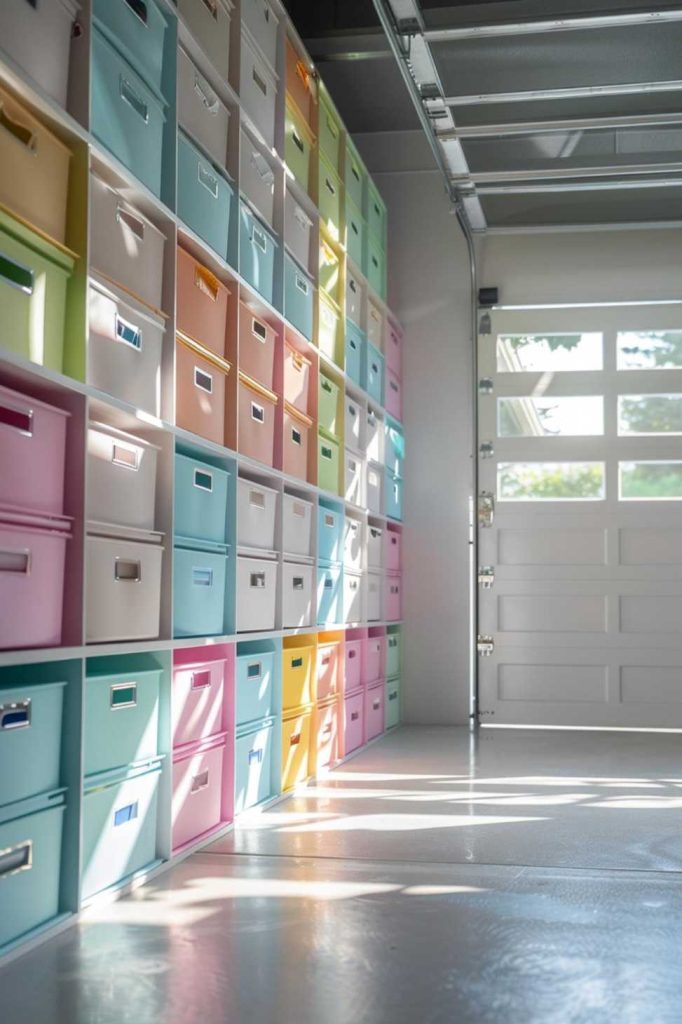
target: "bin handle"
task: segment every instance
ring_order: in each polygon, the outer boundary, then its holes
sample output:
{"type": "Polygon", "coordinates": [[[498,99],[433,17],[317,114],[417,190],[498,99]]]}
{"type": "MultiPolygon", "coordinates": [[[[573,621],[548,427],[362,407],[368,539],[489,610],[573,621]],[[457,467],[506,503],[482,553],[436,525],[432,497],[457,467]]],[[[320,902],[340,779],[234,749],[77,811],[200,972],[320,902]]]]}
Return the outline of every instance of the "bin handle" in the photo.
{"type": "Polygon", "coordinates": [[[146,27],[148,24],[148,10],[146,0],[126,0],[126,2],[132,11],[146,27]]]}
{"type": "Polygon", "coordinates": [[[305,150],[304,143],[303,139],[299,136],[295,129],[292,129],[292,140],[301,153],[303,154],[305,150]]]}
{"type": "Polygon", "coordinates": [[[193,672],[191,676],[191,683],[190,687],[192,691],[203,690],[210,688],[212,684],[212,679],[210,670],[201,670],[203,671],[193,672]]]}
{"type": "Polygon", "coordinates": [[[253,80],[264,96],[267,96],[267,84],[263,78],[259,74],[254,66],[252,69],[252,76],[253,80]]]}
{"type": "Polygon", "coordinates": [[[121,807],[114,811],[113,820],[114,827],[119,827],[137,819],[139,812],[139,801],[121,807]]]}
{"type": "Polygon", "coordinates": [[[218,5],[217,0],[202,0],[202,1],[212,17],[217,21],[218,15],[218,5]]]}
{"type": "Polygon", "coordinates": [[[250,587],[256,589],[261,589],[265,588],[265,572],[250,573],[250,587]]]}
{"type": "Polygon", "coordinates": [[[32,155],[36,155],[38,147],[38,142],[37,135],[32,132],[30,128],[11,117],[3,103],[0,103],[0,126],[20,144],[24,146],[32,155]]]}
{"type": "Polygon", "coordinates": [[[128,560],[116,558],[114,569],[114,580],[120,582],[132,582],[137,583],[141,582],[142,577],[141,572],[141,562],[138,560],[128,560]]]}
{"type": "Polygon", "coordinates": [[[292,589],[295,591],[304,591],[304,576],[294,576],[292,579],[292,589]]]}
{"type": "Polygon", "coordinates": [[[357,655],[357,650],[352,648],[347,651],[348,658],[350,659],[354,659],[357,655]]]}
{"type": "Polygon", "coordinates": [[[251,158],[251,163],[264,183],[268,185],[273,185],[275,176],[270,166],[267,161],[259,151],[252,151],[251,158]]]}
{"type": "Polygon", "coordinates": [[[299,446],[303,445],[302,444],[302,434],[300,430],[296,427],[292,427],[291,432],[291,442],[299,446]]]}
{"type": "Polygon", "coordinates": [[[357,721],[359,717],[359,712],[356,711],[351,713],[351,721],[357,721]]]}
{"type": "Polygon", "coordinates": [[[198,168],[198,181],[209,193],[214,199],[218,200],[219,190],[219,185],[218,178],[214,175],[199,161],[198,168]]]}
{"type": "Polygon", "coordinates": [[[217,278],[208,269],[198,266],[195,267],[194,281],[195,287],[215,303],[217,301],[219,293],[219,283],[217,278]]]}
{"type": "Polygon", "coordinates": [[[295,285],[303,294],[307,296],[309,292],[309,285],[307,280],[303,277],[297,273],[295,275],[295,285]]]}
{"type": "Polygon", "coordinates": [[[5,253],[0,252],[0,277],[8,284],[13,287],[30,296],[33,294],[34,286],[34,272],[29,268],[22,265],[14,260],[5,253]]]}
{"type": "Polygon", "coordinates": [[[327,723],[324,728],[322,732],[322,736],[327,736],[331,734],[333,726],[332,723],[327,723]]]}
{"type": "Polygon", "coordinates": [[[329,178],[325,176],[325,186],[332,197],[336,195],[336,189],[332,182],[330,182],[329,178]]]}
{"type": "Polygon", "coordinates": [[[262,749],[251,749],[248,753],[248,762],[249,766],[255,760],[258,764],[262,763],[263,751],[262,749]]]}
{"type": "Polygon", "coordinates": [[[291,735],[290,742],[290,746],[294,746],[299,744],[301,740],[301,733],[296,733],[291,735]]]}
{"type": "Polygon", "coordinates": [[[254,226],[251,233],[251,242],[255,245],[265,254],[267,251],[267,242],[265,233],[260,231],[254,226]]]}
{"type": "Polygon", "coordinates": [[[252,679],[260,679],[262,676],[262,661],[256,661],[248,664],[247,669],[247,678],[252,679]]]}
{"type": "Polygon", "coordinates": [[[26,411],[17,409],[10,405],[0,402],[0,425],[8,427],[28,436],[33,436],[33,409],[26,411]]]}
{"type": "Polygon", "coordinates": [[[0,548],[0,573],[9,573],[19,575],[29,576],[31,571],[31,550],[20,550],[5,548],[0,548]]]}
{"type": "Polygon", "coordinates": [[[7,877],[22,871],[30,870],[33,866],[33,844],[32,840],[25,840],[13,846],[0,851],[0,878],[7,877]]]}
{"type": "Polygon", "coordinates": [[[10,702],[0,705],[0,731],[12,731],[23,728],[28,728],[31,726],[32,712],[32,700],[29,698],[15,702],[10,702]]]}
{"type": "Polygon", "coordinates": [[[202,470],[195,468],[193,475],[193,486],[198,489],[206,491],[210,493],[213,491],[213,473],[207,470],[202,470]]]}
{"type": "Polygon", "coordinates": [[[311,75],[306,65],[302,60],[298,60],[296,64],[296,73],[306,89],[310,89],[310,83],[311,75]]]}
{"type": "Polygon", "coordinates": [[[253,402],[251,404],[251,418],[255,421],[261,424],[265,424],[265,412],[264,407],[257,403],[253,402]]]}
{"type": "Polygon", "coordinates": [[[139,451],[138,449],[115,443],[112,445],[111,458],[112,464],[117,465],[135,472],[139,471],[139,451]]]}
{"type": "Polygon", "coordinates": [[[205,769],[205,770],[193,776],[191,786],[191,795],[198,793],[209,787],[209,769],[205,769]]]}
{"type": "Polygon", "coordinates": [[[203,370],[199,366],[194,366],[194,386],[203,391],[211,395],[213,391],[213,379],[212,375],[203,370]]]}
{"type": "Polygon", "coordinates": [[[137,707],[138,702],[137,693],[137,682],[125,682],[127,683],[114,684],[110,686],[110,710],[115,711],[137,707]]]}
{"type": "Polygon", "coordinates": [[[149,124],[149,111],[148,106],[144,99],[136,90],[132,84],[125,76],[121,75],[119,81],[119,93],[121,98],[140,118],[144,124],[149,124]]]}
{"type": "Polygon", "coordinates": [[[375,699],[373,702],[373,710],[379,710],[381,703],[380,699],[375,699]]]}
{"type": "Polygon", "coordinates": [[[136,351],[140,352],[142,348],[142,331],[139,327],[123,318],[116,311],[115,316],[115,332],[116,340],[129,346],[136,351]]]}
{"type": "Polygon", "coordinates": [[[217,96],[204,88],[204,84],[197,73],[195,74],[194,83],[194,90],[199,96],[207,112],[212,115],[216,115],[219,110],[219,101],[217,96]]]}
{"type": "Polygon", "coordinates": [[[145,228],[144,221],[133,214],[119,203],[116,210],[116,219],[117,223],[122,223],[130,229],[136,236],[139,240],[144,241],[145,228]]]}

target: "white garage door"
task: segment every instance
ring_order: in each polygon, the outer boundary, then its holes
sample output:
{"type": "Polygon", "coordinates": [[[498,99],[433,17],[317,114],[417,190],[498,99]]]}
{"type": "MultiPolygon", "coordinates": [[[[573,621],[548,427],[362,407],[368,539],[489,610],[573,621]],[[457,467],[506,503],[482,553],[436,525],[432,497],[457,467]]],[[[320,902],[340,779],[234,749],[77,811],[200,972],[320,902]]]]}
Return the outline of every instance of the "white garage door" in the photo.
{"type": "Polygon", "coordinates": [[[479,633],[492,641],[492,654],[479,657],[479,704],[482,724],[525,724],[642,727],[682,727],[682,305],[624,306],[482,311],[479,315],[479,488],[491,498],[482,498],[479,532],[479,563],[495,580],[489,589],[479,584],[479,633]],[[494,503],[492,524],[485,510],[494,503]]]}

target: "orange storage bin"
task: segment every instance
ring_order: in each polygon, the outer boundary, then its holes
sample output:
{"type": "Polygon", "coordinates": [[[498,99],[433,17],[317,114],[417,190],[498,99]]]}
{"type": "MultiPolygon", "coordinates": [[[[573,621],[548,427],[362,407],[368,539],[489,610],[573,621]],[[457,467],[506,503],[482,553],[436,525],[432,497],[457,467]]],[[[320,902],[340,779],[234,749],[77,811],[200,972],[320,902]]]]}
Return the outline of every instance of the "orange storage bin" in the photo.
{"type": "Polygon", "coordinates": [[[317,83],[314,71],[307,61],[303,60],[289,38],[286,39],[286,89],[289,96],[305,119],[309,126],[313,128],[314,118],[314,113],[317,102],[317,83]]]}
{"type": "Polygon", "coordinates": [[[317,684],[316,697],[319,702],[336,695],[340,692],[340,668],[342,661],[340,642],[336,641],[328,643],[319,643],[317,657],[317,684]]]}
{"type": "Polygon", "coordinates": [[[199,435],[220,445],[224,442],[226,380],[231,368],[228,362],[203,350],[189,339],[178,336],[176,343],[176,425],[183,429],[199,435]]]}
{"type": "Polygon", "coordinates": [[[309,440],[313,423],[312,419],[291,405],[285,404],[284,415],[283,468],[286,474],[307,480],[309,440]]]}
{"type": "Polygon", "coordinates": [[[311,363],[309,359],[288,343],[285,347],[284,370],[284,400],[300,411],[306,413],[308,412],[309,379],[311,363]]]}
{"type": "Polygon", "coordinates": [[[269,389],[273,386],[275,346],[276,331],[244,303],[240,301],[239,352],[239,365],[246,375],[259,382],[269,389]]]}
{"type": "Polygon", "coordinates": [[[278,399],[275,394],[240,371],[239,376],[238,421],[239,438],[238,447],[240,453],[252,459],[272,466],[274,461],[274,437],[275,419],[278,399]]]}
{"type": "Polygon", "coordinates": [[[225,354],[227,317],[230,292],[220,280],[184,249],[178,247],[177,280],[177,330],[223,358],[225,354]]]}

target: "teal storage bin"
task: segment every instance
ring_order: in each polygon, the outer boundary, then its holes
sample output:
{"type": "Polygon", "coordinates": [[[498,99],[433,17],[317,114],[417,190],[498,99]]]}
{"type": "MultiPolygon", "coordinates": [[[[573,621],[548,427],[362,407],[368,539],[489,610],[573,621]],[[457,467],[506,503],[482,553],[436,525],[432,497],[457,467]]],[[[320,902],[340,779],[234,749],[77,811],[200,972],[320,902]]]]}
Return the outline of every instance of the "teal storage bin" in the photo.
{"type": "Polygon", "coordinates": [[[238,725],[269,717],[273,711],[274,663],[275,655],[272,650],[247,654],[238,654],[236,660],[235,702],[236,708],[236,721],[238,725]]]}
{"type": "Polygon", "coordinates": [[[339,387],[335,382],[321,372],[318,379],[318,422],[319,426],[334,436],[338,436],[339,404],[339,387]]]}
{"type": "Polygon", "coordinates": [[[400,722],[400,680],[393,679],[386,682],[385,709],[385,724],[387,730],[396,727],[400,722]]]}
{"type": "Polygon", "coordinates": [[[400,675],[401,661],[401,637],[399,632],[388,633],[387,638],[386,669],[386,675],[389,679],[394,678],[400,675]]]}
{"type": "Polygon", "coordinates": [[[346,229],[346,245],[348,256],[362,272],[366,274],[366,264],[365,253],[367,229],[366,223],[359,210],[348,198],[345,205],[346,229]]]}
{"type": "Polygon", "coordinates": [[[187,538],[176,538],[173,569],[174,637],[221,635],[225,633],[225,613],[228,548],[224,545],[189,546],[187,538]]]}
{"type": "Polygon", "coordinates": [[[371,342],[367,341],[363,352],[363,378],[362,385],[369,395],[378,403],[382,403],[383,399],[384,375],[384,358],[381,353],[371,342]]]}
{"type": "Polygon", "coordinates": [[[284,262],[284,316],[308,341],[313,339],[314,284],[312,280],[289,255],[285,253],[284,262]]]}
{"type": "Polygon", "coordinates": [[[225,172],[221,170],[196,147],[183,132],[178,131],[178,147],[177,212],[180,219],[213,249],[222,259],[227,260],[228,256],[230,220],[234,195],[234,190],[225,172]]]}
{"type": "Polygon", "coordinates": [[[387,469],[385,475],[385,516],[398,520],[402,520],[402,480],[394,475],[387,469]]]}
{"type": "Polygon", "coordinates": [[[272,304],[274,289],[274,269],[277,241],[271,233],[253,213],[243,199],[240,203],[240,247],[239,270],[243,278],[267,301],[272,304]]]}
{"type": "Polygon", "coordinates": [[[20,686],[0,687],[0,806],[23,800],[59,788],[63,705],[66,682],[20,686]]]}
{"type": "Polygon", "coordinates": [[[386,296],[386,262],[385,255],[379,244],[371,235],[367,244],[367,261],[366,270],[367,278],[371,288],[385,301],[386,296]]]}
{"type": "Polygon", "coordinates": [[[346,319],[346,333],[345,348],[346,352],[345,367],[345,373],[352,381],[361,386],[362,382],[362,370],[364,349],[366,341],[364,333],[353,321],[346,319]]]}
{"type": "Polygon", "coordinates": [[[159,94],[152,90],[99,31],[95,28],[92,35],[91,102],[91,128],[93,135],[147,187],[157,196],[161,195],[163,138],[166,120],[166,104],[159,94]]]}
{"type": "Polygon", "coordinates": [[[386,247],[386,207],[372,179],[368,177],[367,192],[367,217],[369,234],[374,237],[384,251],[386,247]]]}
{"type": "Polygon", "coordinates": [[[184,454],[175,453],[175,485],[174,524],[176,535],[221,544],[227,539],[228,521],[228,496],[229,472],[184,454]]]}
{"type": "Polygon", "coordinates": [[[267,718],[237,730],[235,748],[235,815],[240,813],[263,802],[276,795],[273,784],[272,760],[273,756],[275,719],[267,718]]]}
{"type": "Polygon", "coordinates": [[[164,47],[169,23],[155,0],[94,0],[92,9],[95,24],[147,83],[161,94],[162,88],[164,47]]]}
{"type": "Polygon", "coordinates": [[[163,673],[161,669],[127,671],[123,669],[114,673],[100,674],[88,674],[85,683],[84,735],[84,773],[86,777],[99,773],[125,767],[133,763],[153,758],[158,755],[160,688],[163,673]]]}
{"type": "Polygon", "coordinates": [[[60,910],[60,884],[63,823],[66,790],[62,789],[0,808],[0,953],[9,944],[56,917],[60,910]]]}
{"type": "Polygon", "coordinates": [[[359,210],[363,209],[367,175],[364,167],[354,146],[349,137],[347,137],[345,151],[345,169],[344,180],[347,199],[351,199],[359,210]]]}
{"type": "Polygon", "coordinates": [[[318,609],[317,625],[331,625],[343,623],[343,569],[339,566],[318,567],[317,605],[318,609]]]}
{"type": "Polygon", "coordinates": [[[341,182],[339,176],[322,154],[319,155],[319,163],[318,207],[322,224],[332,239],[336,241],[341,241],[341,182]]]}
{"type": "Polygon", "coordinates": [[[385,423],[385,443],[384,448],[386,469],[394,476],[402,478],[405,455],[405,442],[403,430],[395,420],[387,415],[385,423]]]}
{"type": "Polygon", "coordinates": [[[345,521],[343,508],[320,499],[318,510],[318,561],[322,563],[340,563],[343,559],[344,531],[345,521]]]}

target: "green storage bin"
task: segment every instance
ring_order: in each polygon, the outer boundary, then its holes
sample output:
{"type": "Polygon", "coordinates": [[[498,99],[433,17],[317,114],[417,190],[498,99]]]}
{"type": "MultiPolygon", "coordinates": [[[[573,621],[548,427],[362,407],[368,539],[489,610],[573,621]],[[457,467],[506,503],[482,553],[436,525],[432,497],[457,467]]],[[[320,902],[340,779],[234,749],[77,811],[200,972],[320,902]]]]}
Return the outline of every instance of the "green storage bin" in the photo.
{"type": "Polygon", "coordinates": [[[401,663],[401,636],[399,632],[390,633],[390,631],[387,636],[386,665],[386,674],[387,678],[392,679],[400,675],[401,663]]]}
{"type": "Polygon", "coordinates": [[[338,437],[339,403],[339,388],[337,384],[321,372],[318,381],[318,420],[319,426],[334,436],[338,437]]]}
{"type": "Polygon", "coordinates": [[[318,487],[334,494],[339,494],[339,472],[340,446],[337,440],[321,432],[318,435],[318,487]]]}
{"type": "Polygon", "coordinates": [[[60,764],[62,740],[62,724],[65,681],[32,685],[15,685],[0,688],[0,806],[29,798],[58,788],[60,781],[60,764]]]}
{"type": "Polygon", "coordinates": [[[330,237],[337,242],[341,240],[341,182],[338,174],[327,160],[320,153],[319,164],[318,197],[318,206],[321,222],[330,237]]]}
{"type": "Polygon", "coordinates": [[[310,175],[311,157],[314,147],[314,139],[306,122],[294,109],[287,104],[285,118],[285,161],[287,166],[300,186],[308,193],[310,186],[310,175]]]}
{"type": "Polygon", "coordinates": [[[120,665],[114,673],[87,675],[85,686],[84,732],[84,775],[88,777],[99,773],[125,767],[133,763],[156,757],[158,753],[160,686],[163,673],[160,668],[140,671],[120,665]]]}
{"type": "Polygon", "coordinates": [[[366,343],[364,332],[351,321],[346,319],[345,356],[345,375],[358,385],[362,386],[362,374],[363,354],[366,343]]]}
{"type": "Polygon", "coordinates": [[[173,581],[173,611],[174,637],[181,637],[222,635],[226,632],[225,619],[226,586],[228,551],[226,545],[178,545],[177,538],[174,550],[173,581]]]}
{"type": "Polygon", "coordinates": [[[345,216],[346,226],[345,231],[347,255],[364,274],[366,270],[366,261],[365,254],[367,231],[367,225],[358,208],[347,196],[345,206],[345,216]]]}
{"type": "Polygon", "coordinates": [[[347,201],[351,200],[359,210],[363,210],[367,178],[367,173],[360,159],[355,147],[347,135],[346,140],[345,165],[344,182],[347,201]]]}
{"type": "Polygon", "coordinates": [[[320,244],[319,275],[318,274],[319,285],[333,300],[340,307],[342,303],[341,273],[342,267],[342,257],[322,238],[320,244]]]}
{"type": "Polygon", "coordinates": [[[340,161],[342,133],[342,123],[326,97],[321,96],[319,107],[319,150],[337,173],[341,165],[340,161]]]}
{"type": "Polygon", "coordinates": [[[63,359],[67,286],[76,262],[70,255],[38,235],[5,212],[0,211],[0,347],[61,373],[63,367],[63,359]]]}
{"type": "Polygon", "coordinates": [[[368,178],[367,191],[367,217],[369,233],[377,240],[383,250],[386,248],[386,208],[376,186],[372,180],[368,178]]]}
{"type": "Polygon", "coordinates": [[[385,707],[385,720],[386,730],[391,729],[400,724],[400,680],[394,679],[386,682],[385,707]]]}
{"type": "Polygon", "coordinates": [[[386,296],[386,261],[385,254],[375,237],[370,235],[368,239],[367,248],[367,266],[366,275],[370,286],[384,301],[386,296]]]}

